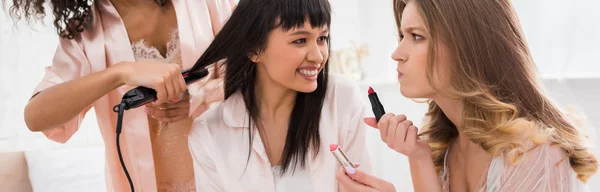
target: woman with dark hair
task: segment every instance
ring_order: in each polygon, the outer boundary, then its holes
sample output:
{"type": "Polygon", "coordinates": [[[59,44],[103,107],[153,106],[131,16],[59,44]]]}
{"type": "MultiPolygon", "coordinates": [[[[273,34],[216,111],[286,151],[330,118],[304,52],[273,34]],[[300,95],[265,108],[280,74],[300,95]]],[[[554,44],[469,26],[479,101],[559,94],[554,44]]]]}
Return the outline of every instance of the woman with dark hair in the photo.
{"type": "Polygon", "coordinates": [[[198,68],[223,60],[225,101],[208,110],[200,117],[195,120],[189,138],[189,146],[194,162],[194,169],[198,191],[338,191],[335,175],[340,166],[335,157],[329,152],[331,144],[338,144],[354,162],[362,164],[360,170],[368,170],[370,166],[365,144],[365,125],[362,121],[366,108],[355,84],[339,75],[328,74],[329,36],[331,10],[328,0],[241,0],[222,30],[200,58],[198,68]]]}
{"type": "Polygon", "coordinates": [[[25,109],[25,121],[31,131],[42,132],[51,140],[64,143],[76,132],[87,111],[94,107],[106,148],[107,191],[128,191],[132,186],[141,191],[193,191],[195,186],[192,168],[192,160],[187,147],[187,138],[194,116],[202,113],[211,102],[222,100],[222,89],[218,86],[200,86],[204,83],[219,84],[219,80],[208,80],[189,86],[189,95],[181,74],[182,69],[190,68],[212,40],[230,14],[234,6],[231,0],[62,0],[12,0],[11,14],[17,19],[41,19],[47,12],[54,15],[54,24],[61,38],[51,66],[46,69],[46,75],[35,89],[34,94],[25,109]],[[120,162],[116,145],[115,127],[117,119],[112,107],[119,103],[125,92],[136,86],[145,86],[157,91],[158,101],[143,108],[130,109],[124,117],[123,131],[120,139],[123,158],[120,162]],[[131,177],[131,181],[126,175],[121,164],[125,165],[131,177]],[[51,10],[45,9],[44,4],[48,1],[51,10]]]}

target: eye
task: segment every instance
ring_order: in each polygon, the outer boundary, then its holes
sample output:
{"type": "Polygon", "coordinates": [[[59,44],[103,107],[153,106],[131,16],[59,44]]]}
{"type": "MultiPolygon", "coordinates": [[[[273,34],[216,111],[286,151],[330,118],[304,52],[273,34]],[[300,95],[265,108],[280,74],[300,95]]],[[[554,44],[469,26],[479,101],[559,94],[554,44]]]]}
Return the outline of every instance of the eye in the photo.
{"type": "Polygon", "coordinates": [[[297,44],[301,44],[306,43],[306,39],[304,38],[300,39],[299,39],[292,42],[292,43],[297,44]]]}
{"type": "Polygon", "coordinates": [[[330,38],[327,36],[322,36],[318,38],[318,41],[326,41],[330,38]]]}
{"type": "Polygon", "coordinates": [[[414,40],[420,40],[424,38],[423,36],[416,34],[412,33],[414,34],[410,34],[412,35],[414,40]]]}

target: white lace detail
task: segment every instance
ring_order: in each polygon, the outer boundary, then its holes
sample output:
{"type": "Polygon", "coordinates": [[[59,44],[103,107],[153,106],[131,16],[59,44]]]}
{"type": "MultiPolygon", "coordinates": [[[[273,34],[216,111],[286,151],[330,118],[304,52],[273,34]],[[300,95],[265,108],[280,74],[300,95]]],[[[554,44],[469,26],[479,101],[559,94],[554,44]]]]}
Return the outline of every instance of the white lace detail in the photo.
{"type": "MultiPolygon", "coordinates": [[[[144,39],[141,39],[132,43],[132,48],[134,55],[136,61],[155,61],[161,63],[172,63],[181,65],[181,57],[179,33],[176,27],[171,30],[170,35],[170,39],[167,45],[167,49],[166,56],[163,56],[160,52],[156,47],[147,45],[144,39]]],[[[168,123],[160,122],[158,135],[160,135],[168,126],[168,123]]]]}
{"type": "Polygon", "coordinates": [[[165,57],[160,52],[156,47],[149,47],[146,43],[144,39],[141,39],[132,43],[132,48],[136,61],[149,60],[160,62],[169,63],[173,63],[178,60],[180,55],[180,51],[179,34],[177,28],[174,28],[170,33],[170,39],[167,45],[167,52],[165,57]]]}

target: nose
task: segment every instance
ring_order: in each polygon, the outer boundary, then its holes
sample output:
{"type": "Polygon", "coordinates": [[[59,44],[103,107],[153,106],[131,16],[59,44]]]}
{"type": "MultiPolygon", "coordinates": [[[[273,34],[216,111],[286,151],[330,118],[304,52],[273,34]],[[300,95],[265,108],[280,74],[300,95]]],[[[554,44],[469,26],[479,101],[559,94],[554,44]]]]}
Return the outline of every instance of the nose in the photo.
{"type": "Polygon", "coordinates": [[[402,63],[406,62],[408,58],[408,54],[406,50],[403,49],[403,45],[402,41],[400,42],[399,42],[397,47],[394,52],[393,52],[391,56],[393,60],[398,62],[399,64],[402,63]]]}
{"type": "Polygon", "coordinates": [[[328,49],[327,46],[325,46],[323,47],[316,44],[310,47],[306,57],[307,60],[314,63],[319,64],[321,64],[324,60],[328,53],[328,49]]]}

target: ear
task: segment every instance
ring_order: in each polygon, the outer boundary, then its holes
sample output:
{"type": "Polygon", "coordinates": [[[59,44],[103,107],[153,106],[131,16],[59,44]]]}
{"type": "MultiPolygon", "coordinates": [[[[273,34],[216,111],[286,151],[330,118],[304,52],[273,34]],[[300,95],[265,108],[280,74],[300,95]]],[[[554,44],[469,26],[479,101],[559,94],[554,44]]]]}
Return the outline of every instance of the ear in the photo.
{"type": "Polygon", "coordinates": [[[255,52],[252,52],[248,53],[248,57],[252,62],[257,63],[261,62],[260,55],[259,53],[254,51],[255,52]]]}

